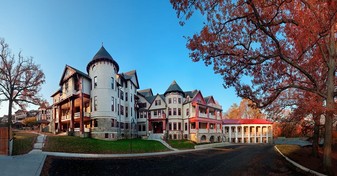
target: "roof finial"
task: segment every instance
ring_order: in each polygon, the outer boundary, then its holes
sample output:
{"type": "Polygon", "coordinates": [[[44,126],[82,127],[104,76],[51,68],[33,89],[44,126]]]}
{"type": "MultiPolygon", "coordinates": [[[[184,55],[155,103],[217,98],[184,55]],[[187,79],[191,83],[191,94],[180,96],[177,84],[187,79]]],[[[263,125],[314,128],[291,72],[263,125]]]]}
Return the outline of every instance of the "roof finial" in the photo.
{"type": "Polygon", "coordinates": [[[103,48],[103,42],[101,42],[102,46],[103,48]]]}

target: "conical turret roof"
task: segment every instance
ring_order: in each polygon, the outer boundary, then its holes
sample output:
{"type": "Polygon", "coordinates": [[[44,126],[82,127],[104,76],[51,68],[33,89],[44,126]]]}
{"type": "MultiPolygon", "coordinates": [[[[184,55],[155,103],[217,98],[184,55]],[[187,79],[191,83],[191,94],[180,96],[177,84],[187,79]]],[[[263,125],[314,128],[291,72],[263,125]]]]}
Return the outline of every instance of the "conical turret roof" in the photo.
{"type": "Polygon", "coordinates": [[[182,93],[184,96],[184,93],[182,89],[180,87],[176,82],[175,80],[174,80],[169,87],[165,92],[164,95],[168,94],[166,93],[177,92],[182,93]]]}
{"type": "Polygon", "coordinates": [[[116,68],[117,73],[119,70],[119,65],[117,63],[107,51],[104,47],[103,45],[100,49],[95,55],[92,60],[91,60],[87,66],[87,71],[89,74],[89,70],[90,66],[99,61],[105,61],[112,62],[116,68]]]}

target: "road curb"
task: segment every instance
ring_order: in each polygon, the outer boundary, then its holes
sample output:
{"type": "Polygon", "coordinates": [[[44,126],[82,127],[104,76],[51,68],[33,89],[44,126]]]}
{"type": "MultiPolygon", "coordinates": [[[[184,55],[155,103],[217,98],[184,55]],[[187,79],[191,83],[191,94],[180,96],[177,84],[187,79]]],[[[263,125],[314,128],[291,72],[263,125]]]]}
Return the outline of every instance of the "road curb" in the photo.
{"type": "Polygon", "coordinates": [[[281,155],[289,162],[295,166],[296,167],[301,169],[302,170],[315,175],[320,176],[327,176],[327,175],[320,173],[305,167],[296,162],[292,160],[286,156],[278,149],[276,145],[274,147],[278,152],[281,155]]]}

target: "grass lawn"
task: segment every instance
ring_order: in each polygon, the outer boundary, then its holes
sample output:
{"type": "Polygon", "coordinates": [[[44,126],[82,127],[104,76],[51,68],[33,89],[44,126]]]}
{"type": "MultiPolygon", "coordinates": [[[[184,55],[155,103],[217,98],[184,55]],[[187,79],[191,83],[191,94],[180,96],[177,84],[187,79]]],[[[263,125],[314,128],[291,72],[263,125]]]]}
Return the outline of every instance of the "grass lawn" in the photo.
{"type": "Polygon", "coordinates": [[[32,133],[17,131],[15,132],[14,133],[13,151],[13,155],[16,155],[25,154],[32,150],[37,136],[39,135],[32,133]]]}
{"type": "Polygon", "coordinates": [[[193,142],[188,140],[169,140],[168,143],[171,147],[178,149],[194,149],[194,146],[197,145],[193,142]]]}
{"type": "Polygon", "coordinates": [[[157,152],[168,151],[170,150],[160,143],[161,142],[147,140],[137,139],[127,139],[115,141],[109,141],[101,140],[90,138],[84,138],[72,136],[48,136],[45,146],[44,145],[43,151],[57,152],[78,153],[86,153],[107,154],[111,154],[134,153],[140,153],[157,152]]]}

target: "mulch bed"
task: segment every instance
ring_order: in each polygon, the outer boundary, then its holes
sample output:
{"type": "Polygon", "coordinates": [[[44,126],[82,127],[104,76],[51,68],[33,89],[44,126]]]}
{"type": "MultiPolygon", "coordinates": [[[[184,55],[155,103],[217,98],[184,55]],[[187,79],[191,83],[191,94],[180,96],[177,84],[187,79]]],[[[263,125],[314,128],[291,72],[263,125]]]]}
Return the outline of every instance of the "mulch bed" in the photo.
{"type": "MultiPolygon", "coordinates": [[[[294,152],[291,156],[287,156],[296,162],[312,170],[314,170],[320,173],[324,173],[323,162],[323,148],[319,148],[319,151],[320,153],[318,158],[311,156],[312,147],[303,147],[302,150],[298,150],[295,154],[294,152]]],[[[335,144],[332,149],[332,166],[337,166],[337,144],[335,144]]],[[[337,167],[333,167],[334,173],[337,174],[337,167]]]]}

